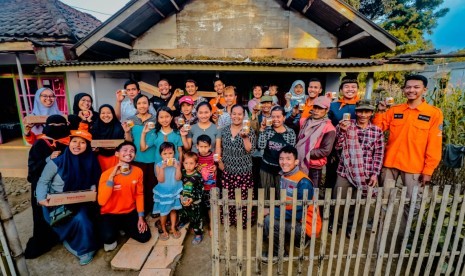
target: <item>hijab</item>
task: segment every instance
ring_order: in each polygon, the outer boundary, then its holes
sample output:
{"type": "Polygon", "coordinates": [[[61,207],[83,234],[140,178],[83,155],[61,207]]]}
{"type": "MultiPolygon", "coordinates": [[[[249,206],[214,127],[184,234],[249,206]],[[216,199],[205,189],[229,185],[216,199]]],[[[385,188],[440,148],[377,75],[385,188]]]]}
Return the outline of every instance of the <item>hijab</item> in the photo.
{"type": "Polygon", "coordinates": [[[99,115],[102,110],[105,107],[109,108],[114,118],[108,123],[103,122],[100,118],[100,115],[95,121],[90,132],[91,132],[93,139],[124,139],[124,131],[121,125],[121,122],[117,119],[116,114],[113,107],[109,104],[105,104],[99,107],[99,115]]]}
{"type": "Polygon", "coordinates": [[[300,102],[305,102],[305,101],[307,97],[305,87],[305,83],[301,80],[297,80],[293,82],[289,91],[289,92],[292,95],[291,100],[302,101],[300,102]],[[303,92],[300,94],[299,95],[295,94],[294,90],[297,85],[301,85],[303,89],[303,92]]]}
{"type": "Polygon", "coordinates": [[[89,94],[82,92],[75,95],[73,105],[73,114],[78,115],[81,110],[79,107],[79,102],[82,98],[86,96],[90,98],[91,102],[91,105],[89,110],[93,113],[93,120],[95,120],[95,116],[96,116],[99,114],[93,110],[93,105],[92,107],[93,102],[93,98],[89,94]]]}
{"type": "MultiPolygon", "coordinates": [[[[51,107],[45,107],[42,103],[40,99],[40,96],[43,91],[48,90],[52,92],[54,96],[56,94],[50,89],[45,87],[37,90],[34,97],[34,104],[32,112],[32,115],[37,115],[35,116],[44,115],[48,116],[51,115],[60,115],[62,114],[58,107],[56,99],[51,107]]],[[[43,125],[38,125],[38,124],[33,127],[31,131],[35,134],[41,134],[43,131],[43,125]]]]}
{"type": "Polygon", "coordinates": [[[78,155],[74,155],[67,146],[63,154],[52,160],[58,167],[58,174],[64,182],[63,192],[76,191],[90,189],[92,185],[97,185],[99,181],[101,170],[98,162],[92,151],[90,142],[86,141],[87,147],[85,151],[78,155]]]}

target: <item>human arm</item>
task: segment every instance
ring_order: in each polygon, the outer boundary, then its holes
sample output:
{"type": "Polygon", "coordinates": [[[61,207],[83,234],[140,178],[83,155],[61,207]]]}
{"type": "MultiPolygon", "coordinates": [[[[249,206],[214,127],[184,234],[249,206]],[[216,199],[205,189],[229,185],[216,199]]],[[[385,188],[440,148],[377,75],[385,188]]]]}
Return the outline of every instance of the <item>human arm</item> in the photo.
{"type": "Polygon", "coordinates": [[[37,201],[40,205],[47,206],[49,201],[47,198],[47,194],[48,194],[53,181],[58,172],[57,167],[53,161],[49,161],[44,168],[42,172],[41,176],[38,181],[36,189],[36,193],[37,201]]]}
{"type": "Polygon", "coordinates": [[[181,162],[180,162],[176,160],[174,165],[175,167],[175,179],[178,181],[180,181],[182,178],[181,166],[181,162]]]}
{"type": "Polygon", "coordinates": [[[442,141],[443,115],[441,110],[437,109],[437,113],[435,115],[432,119],[433,120],[430,128],[428,132],[427,142],[425,154],[425,162],[421,176],[420,182],[423,186],[432,179],[431,177],[436,167],[438,166],[441,159],[442,151],[442,141]]]}
{"type": "Polygon", "coordinates": [[[300,120],[301,116],[300,113],[297,107],[297,113],[295,113],[296,108],[294,108],[292,113],[288,116],[286,117],[285,121],[285,125],[294,130],[295,133],[299,133],[300,131],[300,120]]]}
{"type": "Polygon", "coordinates": [[[310,159],[318,159],[329,156],[333,148],[335,139],[336,137],[336,131],[334,131],[336,130],[330,131],[323,134],[322,140],[319,147],[310,151],[310,159]]]}
{"type": "Polygon", "coordinates": [[[119,91],[116,91],[116,101],[115,108],[114,108],[116,116],[119,119],[117,120],[121,120],[121,104],[124,99],[124,97],[121,90],[117,90],[119,91]]]}
{"type": "Polygon", "coordinates": [[[122,127],[124,131],[124,138],[127,142],[128,141],[132,142],[133,140],[132,134],[131,131],[131,127],[128,126],[127,122],[123,122],[122,125],[122,127]]]}
{"type": "Polygon", "coordinates": [[[244,147],[247,153],[249,153],[252,151],[253,147],[253,143],[252,138],[256,137],[252,131],[249,131],[249,133],[245,133],[242,129],[239,133],[239,134],[243,140],[244,147]]]}
{"type": "Polygon", "coordinates": [[[135,196],[136,204],[136,208],[139,218],[142,217],[144,217],[144,212],[145,208],[144,203],[144,193],[143,178],[143,174],[141,170],[137,170],[138,172],[137,182],[136,187],[135,196]]]}
{"type": "Polygon", "coordinates": [[[148,128],[148,124],[145,124],[141,133],[140,144],[140,150],[143,152],[147,150],[148,148],[146,141],[146,137],[147,133],[151,130],[148,128]]]}
{"type": "Polygon", "coordinates": [[[183,146],[184,150],[187,151],[191,150],[192,144],[192,136],[191,132],[186,131],[182,126],[180,129],[180,133],[183,146]]]}
{"type": "Polygon", "coordinates": [[[222,136],[218,135],[216,137],[215,149],[215,153],[219,155],[220,157],[221,155],[221,137],[222,136]]]}
{"type": "Polygon", "coordinates": [[[163,160],[161,167],[157,165],[155,166],[156,174],[157,179],[159,184],[165,182],[165,173],[164,169],[166,168],[166,164],[163,160]]]}
{"type": "Polygon", "coordinates": [[[119,175],[120,171],[121,163],[118,163],[113,169],[110,173],[106,172],[104,172],[100,178],[99,185],[97,201],[100,206],[104,206],[108,201],[111,197],[113,191],[114,183],[114,178],[118,173],[119,175]]]}

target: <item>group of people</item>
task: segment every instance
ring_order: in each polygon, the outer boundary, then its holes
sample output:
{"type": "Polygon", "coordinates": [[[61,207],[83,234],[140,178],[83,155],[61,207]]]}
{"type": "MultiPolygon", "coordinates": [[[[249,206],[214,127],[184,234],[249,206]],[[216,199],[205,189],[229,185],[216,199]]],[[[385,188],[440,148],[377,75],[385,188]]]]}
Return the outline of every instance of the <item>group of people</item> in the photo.
{"type": "MultiPolygon", "coordinates": [[[[285,189],[289,198],[297,188],[299,199],[303,199],[304,190],[308,190],[308,199],[314,198],[313,189],[322,186],[333,188],[333,198],[341,187],[343,199],[349,189],[365,191],[389,179],[396,179],[400,176],[410,196],[415,186],[423,187],[430,179],[441,158],[442,112],[422,99],[427,90],[427,79],[420,75],[406,76],[404,88],[406,103],[390,106],[382,99],[377,106],[369,100],[359,99],[357,78],[347,76],[341,79],[338,96],[330,92],[323,95],[322,81],[310,78],[306,94],[305,83],[300,80],[295,80],[281,103],[277,85],[269,85],[267,92],[259,85],[253,86],[253,98],[245,105],[240,104],[235,86],[226,86],[222,79],[214,79],[213,86],[217,96],[209,100],[199,95],[197,83],[190,79],[186,81],[185,92],[173,92],[168,80],[162,79],[158,81],[159,96],[148,97],[141,93],[137,82],[129,79],[116,94],[115,108],[108,104],[102,105],[97,112],[93,110],[91,95],[82,92],[75,96],[72,114],[66,120],[56,107],[55,96],[50,89],[42,88],[37,91],[33,115],[49,115],[44,125],[25,124],[26,139],[33,145],[30,151],[28,180],[32,185],[31,203],[33,207],[34,232],[26,247],[26,257],[34,258],[46,252],[59,241],[84,264],[89,263],[102,242],[106,251],[116,249],[119,229],[140,242],[147,242],[151,237],[145,219],[147,215],[160,216],[160,239],[180,238],[179,226],[189,223],[195,234],[192,243],[199,244],[203,238],[204,219],[210,222],[210,190],[215,187],[227,189],[229,198],[234,199],[236,189],[240,188],[242,198],[247,199],[249,189],[264,188],[266,197],[279,198],[279,192],[271,196],[271,188],[285,189]],[[54,225],[50,219],[56,208],[48,205],[48,194],[85,190],[97,190],[97,204],[91,202],[69,205],[70,218],[54,225]],[[91,140],[110,140],[125,139],[117,148],[91,147],[91,140]],[[389,137],[386,144],[384,132],[389,129],[389,137]],[[326,166],[326,177],[323,182],[323,170],[326,166]]],[[[291,209],[286,214],[286,236],[290,236],[290,231],[306,232],[309,237],[312,232],[311,218],[317,216],[317,229],[312,230],[318,234],[321,229],[321,218],[318,210],[307,209],[307,225],[301,225],[302,213],[302,207],[297,212],[297,224],[293,231],[290,223],[291,209]]],[[[246,225],[247,211],[245,207],[240,211],[231,205],[228,222],[221,216],[221,222],[235,225],[239,219],[246,225]]],[[[279,235],[279,212],[276,212],[275,225],[270,225],[269,215],[265,220],[265,236],[273,226],[275,238],[279,235]]],[[[350,210],[346,235],[351,236],[354,209],[350,210]]]]}

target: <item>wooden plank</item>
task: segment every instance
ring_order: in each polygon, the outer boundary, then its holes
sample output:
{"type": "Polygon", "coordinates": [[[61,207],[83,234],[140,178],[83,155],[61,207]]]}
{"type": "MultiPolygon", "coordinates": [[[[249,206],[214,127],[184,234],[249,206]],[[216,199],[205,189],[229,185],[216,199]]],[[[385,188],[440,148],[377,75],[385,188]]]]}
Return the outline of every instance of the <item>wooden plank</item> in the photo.
{"type": "MultiPolygon", "coordinates": [[[[415,230],[413,241],[411,245],[411,250],[408,261],[407,266],[405,270],[405,275],[406,275],[410,274],[410,270],[413,262],[416,249],[419,236],[421,228],[421,223],[417,223],[415,230]]],[[[426,208],[427,203],[431,200],[431,199],[429,195],[429,189],[424,189],[423,192],[421,199],[420,211],[419,212],[416,216],[416,220],[421,219],[425,216],[424,215],[426,208]]]]}
{"type": "MultiPolygon", "coordinates": [[[[460,194],[461,186],[457,185],[453,188],[455,189],[450,213],[449,222],[447,229],[444,243],[443,247],[438,264],[437,265],[435,273],[435,276],[439,276],[441,274],[446,256],[448,252],[449,246],[452,236],[452,232],[454,227],[456,216],[458,204],[460,201],[460,194]]],[[[452,266],[453,262],[449,262],[447,267],[452,266]]],[[[458,221],[458,224],[461,224],[462,221],[458,221]]],[[[449,252],[452,253],[453,251],[449,252]]],[[[448,275],[447,272],[446,275],[448,275]]],[[[459,233],[461,232],[456,232],[459,233]]]]}
{"type": "MultiPolygon", "coordinates": [[[[289,253],[288,272],[288,276],[292,276],[293,268],[293,259],[294,253],[295,235],[296,219],[297,199],[297,189],[293,190],[292,202],[291,223],[291,233],[290,242],[289,253]]],[[[302,225],[303,230],[304,229],[304,225],[302,225]]]]}
{"type": "Polygon", "coordinates": [[[231,251],[230,244],[231,246],[229,219],[229,199],[228,192],[227,188],[222,190],[223,210],[223,220],[224,236],[225,254],[224,256],[226,261],[224,274],[229,276],[231,269],[231,265],[230,261],[231,255],[231,251]]]}
{"type": "Polygon", "coordinates": [[[24,120],[26,124],[45,124],[48,117],[48,115],[26,115],[28,116],[24,117],[24,120]]]}
{"type": "Polygon", "coordinates": [[[326,254],[326,246],[328,234],[328,229],[330,213],[331,205],[331,194],[332,190],[330,189],[325,189],[325,194],[323,212],[322,222],[321,239],[319,258],[318,270],[318,274],[319,276],[323,276],[324,266],[324,261],[326,254]]]}
{"type": "Polygon", "coordinates": [[[350,44],[360,40],[366,37],[367,37],[371,36],[365,31],[363,31],[349,38],[339,42],[338,47],[342,47],[350,44]]]}
{"type": "Polygon", "coordinates": [[[33,45],[31,42],[27,41],[25,42],[4,42],[0,43],[0,51],[4,52],[13,51],[33,51],[34,49],[33,45]]]}
{"type": "MultiPolygon", "coordinates": [[[[464,276],[465,274],[465,268],[463,268],[462,267],[462,263],[464,259],[465,255],[465,246],[462,246],[459,258],[456,266],[455,267],[455,271],[454,275],[457,276],[459,275],[464,276]],[[460,269],[462,268],[462,270],[460,269]]],[[[462,239],[462,242],[464,242],[464,239],[462,239]]]]}
{"type": "MultiPolygon", "coordinates": [[[[451,265],[450,264],[453,264],[455,259],[456,254],[455,253],[457,249],[460,238],[455,238],[451,249],[451,256],[449,257],[449,265],[448,266],[446,271],[446,275],[450,275],[453,266],[451,265]]],[[[465,218],[465,197],[462,193],[460,196],[461,207],[460,208],[458,222],[463,222],[465,218]]],[[[463,225],[463,223],[458,223],[455,234],[456,233],[461,233],[463,225]]],[[[456,186],[456,190],[461,190],[461,186],[460,184],[456,186]]],[[[462,248],[465,248],[463,245],[462,248]]],[[[463,238],[462,241],[463,243],[463,238]]]]}
{"type": "Polygon", "coordinates": [[[146,261],[143,268],[154,269],[158,269],[169,268],[171,264],[177,261],[182,253],[183,248],[182,244],[177,246],[156,246],[152,251],[146,261]]]}
{"type": "Polygon", "coordinates": [[[377,258],[375,270],[375,275],[381,275],[383,261],[384,257],[384,253],[387,241],[387,238],[389,231],[391,218],[393,213],[394,207],[397,191],[395,188],[391,188],[389,192],[389,199],[387,207],[385,219],[382,225],[383,225],[381,235],[381,241],[378,252],[377,253],[377,258]]]}
{"type": "Polygon", "coordinates": [[[111,261],[111,267],[116,270],[128,270],[139,271],[142,267],[146,260],[153,247],[151,244],[131,244],[125,243],[121,248],[115,256],[111,261]]]}
{"type": "Polygon", "coordinates": [[[129,45],[113,39],[105,37],[103,37],[99,40],[102,42],[105,42],[116,46],[124,48],[129,50],[133,50],[133,47],[129,45]]]}
{"type": "Polygon", "coordinates": [[[317,254],[315,254],[315,246],[317,237],[316,236],[316,230],[317,214],[319,210],[318,201],[319,189],[317,188],[315,189],[314,190],[314,195],[312,201],[312,205],[308,207],[313,209],[312,220],[311,225],[312,223],[312,230],[310,244],[309,259],[309,263],[307,275],[313,275],[313,271],[314,261],[316,257],[317,259],[317,254]]]}
{"type": "Polygon", "coordinates": [[[260,275],[261,275],[262,261],[263,232],[264,216],[264,208],[265,204],[264,195],[264,190],[265,189],[262,188],[258,189],[257,214],[257,234],[256,249],[255,253],[256,257],[255,266],[255,274],[260,275]]]}
{"type": "Polygon", "coordinates": [[[280,202],[279,229],[279,239],[278,260],[278,275],[282,275],[283,273],[283,262],[285,247],[284,249],[285,236],[286,208],[287,203],[286,198],[287,198],[286,191],[285,189],[281,189],[280,192],[280,202]]]}
{"type": "MultiPolygon", "coordinates": [[[[402,243],[398,261],[395,276],[399,276],[401,272],[403,262],[406,255],[405,252],[407,248],[407,246],[411,233],[411,229],[412,223],[414,219],[415,207],[417,201],[418,191],[418,186],[414,186],[413,189],[412,194],[410,199],[408,199],[410,204],[408,214],[405,230],[404,228],[404,235],[402,243]]],[[[399,212],[403,213],[403,211],[399,209],[399,212]]]]}
{"type": "Polygon", "coordinates": [[[368,189],[366,201],[365,202],[364,213],[362,221],[362,227],[360,235],[360,239],[358,245],[356,256],[355,264],[353,272],[353,275],[359,275],[360,262],[362,255],[364,247],[364,243],[366,234],[366,230],[369,216],[372,199],[373,192],[373,188],[369,187],[368,189]]]}
{"type": "Polygon", "coordinates": [[[353,188],[348,188],[347,190],[346,197],[344,201],[344,207],[343,220],[341,233],[339,241],[339,247],[337,255],[336,270],[335,275],[341,275],[340,272],[342,263],[342,259],[344,252],[345,241],[347,228],[348,218],[349,211],[351,206],[353,188]]]}
{"type": "Polygon", "coordinates": [[[363,274],[361,275],[369,275],[371,270],[371,266],[370,268],[372,255],[375,246],[377,235],[379,218],[382,207],[383,194],[384,190],[379,188],[378,193],[376,199],[375,212],[374,210],[373,223],[372,228],[368,245],[367,253],[363,274]]]}
{"type": "MultiPolygon", "coordinates": [[[[155,96],[160,97],[161,94],[160,93],[158,87],[152,85],[142,81],[140,81],[138,82],[140,90],[148,93],[155,96]]],[[[206,98],[210,98],[217,97],[217,93],[216,92],[206,91],[197,91],[197,93],[198,95],[206,98]]]]}
{"type": "Polygon", "coordinates": [[[273,274],[272,268],[273,252],[274,229],[275,211],[275,188],[270,188],[270,203],[269,207],[270,213],[269,212],[270,220],[269,230],[268,245],[268,255],[267,274],[268,276],[272,276],[273,274]]]}
{"type": "Polygon", "coordinates": [[[253,189],[248,189],[247,204],[247,223],[246,244],[246,275],[249,276],[252,274],[252,243],[252,235],[251,231],[252,227],[252,221],[253,195],[253,189]]]}
{"type": "Polygon", "coordinates": [[[92,140],[91,143],[91,147],[102,147],[111,148],[115,148],[123,142],[124,142],[124,139],[114,139],[110,140],[92,140]]]}
{"type": "Polygon", "coordinates": [[[235,189],[235,209],[237,228],[236,226],[237,250],[237,260],[236,273],[238,276],[242,275],[243,267],[243,229],[242,224],[243,226],[242,217],[242,205],[241,190],[242,189],[239,188],[235,189]]]}
{"type": "Polygon", "coordinates": [[[433,239],[431,244],[429,245],[430,247],[429,254],[430,254],[427,261],[426,267],[424,271],[425,275],[430,275],[430,271],[432,267],[434,258],[436,257],[435,255],[441,233],[442,231],[446,209],[448,205],[449,201],[449,195],[451,187],[450,185],[446,185],[444,188],[442,195],[442,200],[438,216],[433,219],[436,221],[436,227],[433,235],[433,239]]]}
{"type": "Polygon", "coordinates": [[[335,206],[333,221],[333,226],[332,233],[329,233],[332,235],[331,240],[329,256],[328,267],[327,275],[333,275],[332,269],[332,265],[334,257],[335,257],[334,252],[336,242],[339,220],[338,221],[339,215],[339,210],[341,203],[341,188],[338,188],[337,190],[335,206]]]}
{"type": "MultiPolygon", "coordinates": [[[[427,219],[425,227],[425,231],[424,231],[418,258],[417,259],[416,267],[415,268],[414,275],[419,275],[420,273],[421,268],[426,249],[429,242],[428,242],[434,215],[435,212],[436,200],[435,200],[438,196],[439,187],[434,185],[433,190],[433,194],[429,207],[427,219]]],[[[423,221],[422,217],[418,217],[419,221],[421,222],[423,221]]]]}
{"type": "MultiPolygon", "coordinates": [[[[307,220],[308,204],[309,206],[308,195],[308,190],[304,190],[301,202],[301,205],[303,209],[302,212],[302,220],[301,222],[303,227],[306,226],[307,220]]],[[[301,238],[299,247],[299,256],[298,261],[297,274],[300,275],[302,274],[304,255],[305,251],[304,246],[304,242],[302,239],[306,236],[305,232],[302,232],[300,238],[301,238]]]]}
{"type": "Polygon", "coordinates": [[[395,224],[394,229],[392,235],[392,239],[390,242],[390,246],[388,260],[386,266],[386,271],[383,273],[386,275],[390,275],[390,271],[392,264],[394,252],[396,246],[397,238],[402,219],[404,214],[404,210],[407,193],[407,187],[404,186],[401,191],[401,196],[399,204],[397,211],[397,215],[395,224]]]}
{"type": "MultiPolygon", "coordinates": [[[[351,259],[352,257],[352,252],[353,250],[355,237],[357,234],[356,229],[357,231],[358,218],[360,210],[362,191],[361,189],[357,189],[355,205],[355,211],[353,219],[353,226],[351,232],[352,234],[349,240],[349,245],[345,262],[345,266],[344,275],[347,276],[349,275],[351,259]]],[[[364,236],[365,232],[362,232],[360,236],[364,236]]]]}
{"type": "Polygon", "coordinates": [[[211,192],[211,211],[213,228],[212,239],[212,275],[220,275],[220,251],[219,246],[220,248],[219,235],[219,208],[219,196],[218,198],[219,188],[214,188],[211,192]]]}

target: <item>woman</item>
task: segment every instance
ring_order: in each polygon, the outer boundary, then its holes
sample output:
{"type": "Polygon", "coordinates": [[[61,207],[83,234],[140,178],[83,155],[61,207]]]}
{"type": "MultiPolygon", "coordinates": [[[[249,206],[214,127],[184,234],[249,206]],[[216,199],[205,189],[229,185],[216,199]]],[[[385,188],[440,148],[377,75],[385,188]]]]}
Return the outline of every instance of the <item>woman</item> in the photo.
{"type": "Polygon", "coordinates": [[[63,142],[63,138],[68,137],[70,133],[66,119],[60,115],[52,115],[47,118],[46,124],[43,129],[43,136],[36,141],[29,151],[28,166],[28,174],[27,179],[31,184],[31,202],[33,218],[33,235],[28,242],[25,251],[25,255],[26,259],[33,259],[47,252],[58,242],[58,238],[52,229],[44,219],[42,209],[37,203],[36,196],[35,197],[37,184],[44,168],[49,157],[53,159],[57,157],[59,153],[65,150],[66,146],[63,142]]]}
{"type": "Polygon", "coordinates": [[[211,105],[207,102],[201,102],[197,107],[197,112],[198,123],[193,125],[189,131],[187,131],[182,127],[180,131],[184,150],[193,152],[198,153],[197,144],[197,139],[199,136],[204,134],[210,136],[212,142],[211,146],[211,150],[215,153],[221,155],[221,138],[218,130],[215,124],[211,120],[212,113],[212,109],[211,105]]]}
{"type": "Polygon", "coordinates": [[[263,93],[262,90],[262,86],[258,85],[254,85],[253,88],[253,97],[248,103],[248,108],[250,113],[253,113],[254,109],[254,108],[260,101],[263,93]]]}
{"type": "MultiPolygon", "coordinates": [[[[103,104],[99,109],[99,114],[97,118],[91,127],[90,132],[94,140],[105,140],[124,139],[124,131],[119,120],[117,119],[116,114],[112,106],[108,104],[103,104]]],[[[115,148],[97,148],[95,150],[102,172],[117,165],[118,163],[118,159],[115,155],[115,148]]],[[[88,124],[82,123],[80,125],[80,129],[83,127],[85,131],[88,124]]]]}
{"type": "MultiPolygon", "coordinates": [[[[36,91],[34,98],[34,106],[32,111],[32,115],[36,116],[40,116],[44,115],[48,116],[53,115],[63,115],[58,108],[56,100],[56,96],[52,90],[48,88],[41,88],[36,91]]],[[[36,134],[41,134],[43,129],[43,125],[36,124],[34,125],[28,125],[24,128],[26,128],[26,133],[29,133],[29,130],[36,134]]]]}
{"type": "MultiPolygon", "coordinates": [[[[51,225],[52,220],[50,213],[57,209],[49,206],[49,201],[46,194],[51,194],[84,190],[95,190],[98,183],[101,172],[97,160],[91,150],[90,143],[92,136],[87,131],[79,130],[77,131],[71,131],[69,147],[66,148],[63,154],[52,160],[47,163],[38,182],[36,194],[38,203],[43,206],[44,219],[51,225]]],[[[65,221],[55,224],[52,228],[58,235],[67,250],[78,258],[81,265],[85,265],[91,262],[95,253],[98,248],[95,236],[93,223],[91,219],[92,214],[90,212],[92,206],[91,202],[79,204],[66,205],[64,206],[72,211],[73,215],[65,221]]]]}
{"type": "Polygon", "coordinates": [[[277,106],[271,109],[271,113],[272,125],[267,127],[266,122],[268,120],[263,120],[259,130],[258,147],[259,149],[263,150],[263,155],[260,170],[261,185],[265,190],[265,196],[269,199],[270,192],[270,188],[276,188],[277,199],[279,196],[280,180],[279,171],[281,170],[279,164],[279,152],[285,145],[295,145],[296,137],[295,132],[291,129],[284,125],[285,115],[284,107],[277,106]]]}
{"type": "MultiPolygon", "coordinates": [[[[228,190],[228,195],[229,199],[235,199],[235,189],[240,187],[242,199],[247,199],[248,195],[248,189],[253,189],[252,160],[252,153],[255,148],[256,138],[255,134],[247,124],[245,129],[244,126],[245,108],[237,104],[231,108],[231,125],[225,127],[221,129],[222,149],[223,157],[219,163],[219,168],[223,171],[222,178],[222,187],[228,190]]],[[[230,207],[229,214],[229,224],[236,225],[237,221],[235,207],[230,207]]],[[[242,225],[246,227],[247,215],[246,208],[242,209],[242,225]]]]}
{"type": "MultiPolygon", "coordinates": [[[[157,182],[154,171],[155,159],[157,149],[153,147],[148,148],[144,151],[141,150],[141,137],[145,124],[151,123],[156,124],[156,118],[154,114],[149,113],[149,101],[148,97],[142,94],[138,94],[134,99],[134,105],[136,108],[136,115],[130,117],[122,124],[125,134],[125,140],[134,142],[136,146],[137,152],[136,156],[134,160],[134,165],[140,168],[143,172],[144,196],[144,209],[146,214],[149,214],[153,208],[153,193],[152,191],[157,182]]],[[[146,134],[148,135],[154,132],[153,128],[146,134]]]]}
{"type": "Polygon", "coordinates": [[[99,117],[99,113],[95,112],[92,105],[93,104],[93,100],[91,96],[89,94],[81,92],[75,95],[73,105],[73,114],[78,116],[80,118],[85,122],[89,122],[90,123],[94,121],[99,117]]]}
{"type": "Polygon", "coordinates": [[[288,116],[291,114],[293,107],[297,106],[301,103],[305,103],[308,97],[305,92],[305,83],[301,80],[297,80],[293,82],[289,91],[285,96],[286,103],[285,106],[285,110],[288,116]]]}

